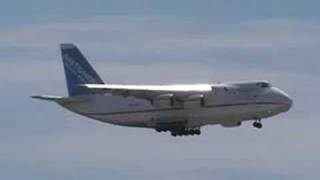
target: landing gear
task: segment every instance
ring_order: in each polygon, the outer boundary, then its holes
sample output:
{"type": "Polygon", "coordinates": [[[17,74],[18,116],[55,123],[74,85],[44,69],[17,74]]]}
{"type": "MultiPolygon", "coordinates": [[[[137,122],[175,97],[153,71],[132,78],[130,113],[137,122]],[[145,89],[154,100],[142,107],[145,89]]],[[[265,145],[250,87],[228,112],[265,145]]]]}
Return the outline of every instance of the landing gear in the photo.
{"type": "Polygon", "coordinates": [[[258,121],[257,119],[254,123],[253,121],[253,126],[256,128],[261,129],[263,125],[262,124],[260,118],[258,121]]]}
{"type": "Polygon", "coordinates": [[[167,130],[168,129],[156,128],[156,131],[159,132],[166,132],[167,130]]]}
{"type": "Polygon", "coordinates": [[[193,135],[191,136],[196,135],[200,135],[201,133],[200,129],[181,129],[179,130],[171,130],[171,135],[174,136],[184,136],[193,135]]]}

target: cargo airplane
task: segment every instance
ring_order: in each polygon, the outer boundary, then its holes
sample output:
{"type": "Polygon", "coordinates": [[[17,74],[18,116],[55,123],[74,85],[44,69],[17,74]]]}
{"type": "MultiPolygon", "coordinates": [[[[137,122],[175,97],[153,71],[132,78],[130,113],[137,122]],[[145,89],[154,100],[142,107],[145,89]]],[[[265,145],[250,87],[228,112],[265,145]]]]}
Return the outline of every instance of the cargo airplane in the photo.
{"type": "Polygon", "coordinates": [[[69,97],[45,95],[32,97],[38,99],[52,101],[73,112],[96,120],[117,125],[133,127],[151,128],[159,132],[170,132],[172,136],[195,135],[200,135],[202,126],[219,124],[224,127],[238,127],[245,121],[253,121],[253,126],[258,129],[262,128],[261,120],[288,111],[291,107],[293,102],[285,92],[273,86],[268,81],[254,81],[227,83],[205,84],[139,85],[132,85],[110,84],[104,82],[75,45],[71,44],[61,44],[61,51],[69,97]]]}

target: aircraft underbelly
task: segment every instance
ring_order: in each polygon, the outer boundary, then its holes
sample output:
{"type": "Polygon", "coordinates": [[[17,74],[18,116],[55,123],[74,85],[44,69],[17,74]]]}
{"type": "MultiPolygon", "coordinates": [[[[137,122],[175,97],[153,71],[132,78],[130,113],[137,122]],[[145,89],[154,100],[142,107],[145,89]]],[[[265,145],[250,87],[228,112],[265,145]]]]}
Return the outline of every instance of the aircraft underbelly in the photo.
{"type": "Polygon", "coordinates": [[[254,104],[250,105],[241,105],[229,106],[221,105],[198,108],[170,110],[170,109],[155,111],[119,113],[111,114],[113,113],[102,113],[94,115],[90,115],[89,117],[105,122],[115,124],[128,126],[143,127],[148,127],[152,128],[162,123],[184,123],[186,127],[198,127],[209,124],[220,124],[225,121],[242,121],[271,116],[277,113],[272,109],[276,109],[275,105],[254,104]]]}

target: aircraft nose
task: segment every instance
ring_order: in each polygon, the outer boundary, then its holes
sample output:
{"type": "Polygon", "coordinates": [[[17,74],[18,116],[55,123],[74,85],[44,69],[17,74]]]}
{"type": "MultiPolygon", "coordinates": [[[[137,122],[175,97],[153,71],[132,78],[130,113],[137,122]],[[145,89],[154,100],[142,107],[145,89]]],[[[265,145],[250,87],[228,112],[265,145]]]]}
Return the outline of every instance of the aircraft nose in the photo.
{"type": "Polygon", "coordinates": [[[293,101],[288,94],[282,91],[280,91],[281,97],[281,103],[285,104],[284,105],[285,110],[287,111],[292,107],[293,103],[293,101]]]}
{"type": "Polygon", "coordinates": [[[288,96],[286,96],[285,99],[285,103],[287,107],[288,111],[292,106],[293,104],[293,100],[288,96]]]}

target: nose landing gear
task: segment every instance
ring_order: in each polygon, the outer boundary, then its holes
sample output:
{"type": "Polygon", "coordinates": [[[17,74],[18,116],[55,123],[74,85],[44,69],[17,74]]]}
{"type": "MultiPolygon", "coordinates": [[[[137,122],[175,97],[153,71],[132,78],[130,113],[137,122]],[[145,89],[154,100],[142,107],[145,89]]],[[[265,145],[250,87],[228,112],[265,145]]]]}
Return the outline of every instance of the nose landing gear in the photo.
{"type": "Polygon", "coordinates": [[[261,124],[261,119],[259,119],[254,122],[253,123],[253,127],[260,129],[263,127],[262,122],[261,124]]]}

